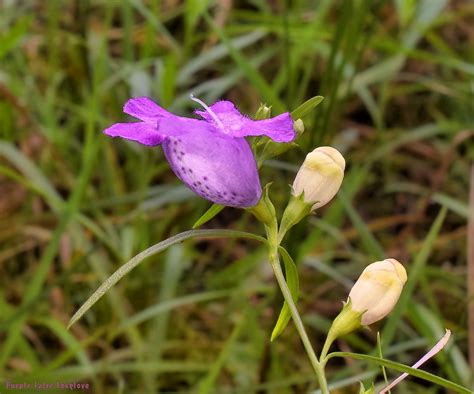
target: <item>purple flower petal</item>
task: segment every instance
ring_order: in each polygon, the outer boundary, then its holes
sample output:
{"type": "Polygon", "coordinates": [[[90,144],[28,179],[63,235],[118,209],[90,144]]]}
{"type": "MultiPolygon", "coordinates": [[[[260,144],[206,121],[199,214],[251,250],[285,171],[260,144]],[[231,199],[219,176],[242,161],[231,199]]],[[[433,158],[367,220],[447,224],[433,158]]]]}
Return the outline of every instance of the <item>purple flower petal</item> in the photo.
{"type": "Polygon", "coordinates": [[[207,127],[199,127],[180,137],[167,137],[163,144],[163,151],[173,171],[189,188],[202,197],[215,203],[235,207],[249,207],[254,205],[259,201],[262,192],[255,160],[252,152],[246,140],[242,138],[235,138],[218,132],[213,125],[207,124],[207,127]]]}
{"type": "Polygon", "coordinates": [[[177,116],[165,110],[145,96],[128,100],[124,107],[124,112],[143,121],[141,122],[115,124],[103,131],[108,135],[133,140],[149,146],[162,144],[164,153],[173,171],[186,185],[199,195],[218,204],[237,207],[250,207],[258,203],[262,193],[256,162],[245,136],[267,135],[276,141],[289,142],[294,138],[293,122],[288,112],[267,120],[254,121],[242,115],[230,101],[220,101],[208,107],[198,99],[192,98],[204,106],[207,111],[195,111],[205,120],[191,119],[177,116]]]}
{"type": "Polygon", "coordinates": [[[287,112],[274,117],[268,119],[253,121],[253,127],[258,130],[258,134],[248,134],[251,135],[265,135],[269,137],[273,140],[277,142],[289,142],[293,141],[296,135],[293,126],[293,121],[289,113],[287,112]]]}
{"type": "Polygon", "coordinates": [[[128,100],[125,104],[123,108],[124,113],[132,116],[145,122],[156,123],[157,119],[162,118],[173,118],[177,116],[167,111],[158,105],[147,97],[136,97],[128,100]]]}
{"type": "Polygon", "coordinates": [[[291,142],[296,136],[293,126],[293,120],[288,112],[279,115],[269,119],[254,121],[241,114],[231,101],[219,101],[209,107],[219,119],[224,127],[224,130],[217,126],[211,114],[206,111],[200,110],[194,111],[206,120],[216,125],[223,133],[231,135],[235,137],[256,136],[265,135],[277,142],[291,142]]]}
{"type": "Polygon", "coordinates": [[[177,116],[173,115],[173,119],[162,119],[158,120],[157,125],[157,131],[164,136],[178,136],[190,133],[191,134],[198,133],[202,129],[206,130],[210,128],[215,129],[213,125],[201,120],[177,116]]]}
{"type": "Polygon", "coordinates": [[[157,129],[151,125],[147,123],[141,122],[135,122],[133,123],[118,123],[114,124],[108,128],[103,131],[106,134],[113,137],[121,137],[130,140],[136,141],[140,143],[145,145],[152,146],[160,145],[163,141],[164,137],[158,133],[157,129]]]}

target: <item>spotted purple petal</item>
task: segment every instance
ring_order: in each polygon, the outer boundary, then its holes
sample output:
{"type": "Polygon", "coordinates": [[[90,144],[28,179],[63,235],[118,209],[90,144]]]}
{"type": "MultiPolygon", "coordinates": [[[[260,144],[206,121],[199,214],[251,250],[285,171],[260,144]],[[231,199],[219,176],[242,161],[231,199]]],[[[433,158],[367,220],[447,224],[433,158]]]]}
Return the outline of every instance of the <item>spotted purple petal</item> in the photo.
{"type": "MultiPolygon", "coordinates": [[[[189,132],[180,137],[167,137],[163,143],[163,151],[174,173],[189,187],[196,193],[202,197],[218,204],[239,207],[247,207],[255,205],[261,197],[261,187],[254,157],[247,141],[243,138],[236,138],[217,132],[214,127],[206,122],[200,121],[200,125],[189,132]]],[[[186,128],[188,119],[180,119],[179,123],[186,128]]]]}
{"type": "Polygon", "coordinates": [[[136,141],[142,144],[152,146],[162,144],[164,153],[174,173],[191,189],[200,196],[218,204],[237,207],[249,207],[258,203],[262,193],[256,162],[251,149],[244,137],[251,135],[266,135],[276,141],[290,142],[294,137],[293,123],[288,113],[264,121],[254,121],[242,115],[230,101],[220,101],[209,107],[203,104],[207,111],[197,111],[203,120],[193,119],[177,116],[167,111],[145,96],[128,100],[124,107],[124,112],[141,120],[141,122],[125,123],[117,123],[103,131],[107,135],[136,141]]]}

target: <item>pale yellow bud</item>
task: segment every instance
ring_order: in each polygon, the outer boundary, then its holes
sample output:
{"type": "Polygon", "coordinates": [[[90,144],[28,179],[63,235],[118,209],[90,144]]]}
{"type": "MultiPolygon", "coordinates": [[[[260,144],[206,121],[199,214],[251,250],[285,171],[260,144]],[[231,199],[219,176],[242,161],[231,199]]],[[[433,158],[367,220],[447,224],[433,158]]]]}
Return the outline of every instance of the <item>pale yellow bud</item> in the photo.
{"type": "Polygon", "coordinates": [[[328,203],[337,193],[341,185],[344,175],[345,161],[342,155],[334,148],[325,146],[317,148],[307,155],[306,158],[298,172],[294,181],[292,194],[296,197],[304,193],[304,201],[309,204],[312,204],[312,211],[328,203]]]}
{"type": "Polygon", "coordinates": [[[352,288],[349,295],[351,302],[351,310],[358,312],[364,312],[362,316],[361,324],[365,325],[369,325],[385,317],[395,306],[399,298],[407,278],[406,270],[396,259],[387,259],[386,260],[375,262],[366,267],[357,281],[352,288]]]}
{"type": "Polygon", "coordinates": [[[293,124],[293,127],[298,136],[299,136],[303,133],[305,129],[303,121],[301,119],[297,119],[293,124]]]}

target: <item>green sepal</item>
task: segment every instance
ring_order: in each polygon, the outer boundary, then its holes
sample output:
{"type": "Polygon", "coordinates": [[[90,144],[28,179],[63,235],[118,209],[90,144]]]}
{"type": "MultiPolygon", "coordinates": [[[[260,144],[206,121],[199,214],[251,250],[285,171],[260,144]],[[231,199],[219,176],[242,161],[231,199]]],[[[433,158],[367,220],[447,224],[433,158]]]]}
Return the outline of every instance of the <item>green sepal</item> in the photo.
{"type": "MultiPolygon", "coordinates": [[[[291,257],[288,252],[284,248],[280,246],[279,249],[281,255],[284,263],[286,280],[287,284],[292,296],[294,303],[296,304],[298,300],[299,296],[299,278],[297,269],[296,265],[291,257]]],[[[291,314],[290,310],[286,301],[285,301],[281,310],[277,321],[271,335],[271,341],[273,341],[279,337],[286,327],[289,322],[291,318],[291,314]]]]}
{"type": "Polygon", "coordinates": [[[194,224],[192,228],[195,229],[201,226],[211,220],[225,208],[226,207],[218,204],[213,204],[194,224]]]}
{"type": "Polygon", "coordinates": [[[362,316],[365,312],[354,311],[351,306],[351,302],[350,297],[347,302],[343,302],[343,308],[339,314],[334,320],[330,328],[325,342],[321,354],[321,359],[325,360],[331,346],[334,341],[338,338],[348,334],[354,331],[362,326],[361,323],[362,316]]]}
{"type": "Polygon", "coordinates": [[[280,155],[290,149],[294,148],[298,146],[295,142],[285,143],[278,143],[270,140],[266,142],[261,153],[258,157],[257,162],[259,169],[265,161],[280,155]]]}
{"type": "Polygon", "coordinates": [[[280,241],[288,231],[288,230],[301,221],[304,217],[308,216],[311,212],[312,206],[313,204],[308,203],[304,201],[304,193],[300,194],[302,195],[297,196],[291,195],[290,200],[283,214],[279,231],[279,235],[280,241]]]}
{"type": "MultiPolygon", "coordinates": [[[[258,167],[260,168],[263,163],[267,160],[280,155],[288,150],[298,146],[295,142],[283,143],[279,143],[272,140],[268,140],[265,144],[261,153],[258,157],[258,167]]],[[[304,130],[304,123],[300,118],[294,121],[293,125],[296,135],[295,140],[299,138],[303,134],[304,130]]],[[[259,141],[259,145],[265,141],[263,140],[259,141]]]]}
{"type": "Polygon", "coordinates": [[[263,190],[262,196],[258,203],[254,206],[246,209],[253,214],[256,218],[267,226],[272,226],[276,219],[276,213],[275,208],[269,196],[269,190],[272,183],[268,183],[263,190]]]}
{"type": "Polygon", "coordinates": [[[348,334],[356,330],[362,326],[361,322],[362,316],[366,311],[354,311],[351,306],[351,299],[349,298],[347,302],[343,302],[343,308],[339,314],[334,320],[328,333],[328,337],[332,336],[333,340],[348,334]]]}

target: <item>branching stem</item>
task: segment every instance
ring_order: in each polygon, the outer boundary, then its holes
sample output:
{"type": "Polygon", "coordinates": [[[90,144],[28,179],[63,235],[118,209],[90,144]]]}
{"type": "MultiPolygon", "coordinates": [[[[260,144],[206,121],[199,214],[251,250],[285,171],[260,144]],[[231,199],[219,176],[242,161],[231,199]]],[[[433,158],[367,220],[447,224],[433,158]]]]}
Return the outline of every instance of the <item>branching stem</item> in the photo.
{"type": "Polygon", "coordinates": [[[276,278],[281,291],[290,311],[292,318],[315,373],[320,386],[321,394],[329,394],[329,391],[324,371],[324,364],[319,361],[315,353],[303,324],[302,320],[297,309],[292,296],[285,279],[281,266],[278,253],[278,245],[279,247],[277,224],[275,219],[275,223],[270,227],[266,227],[270,250],[269,254],[269,258],[276,278]]]}

